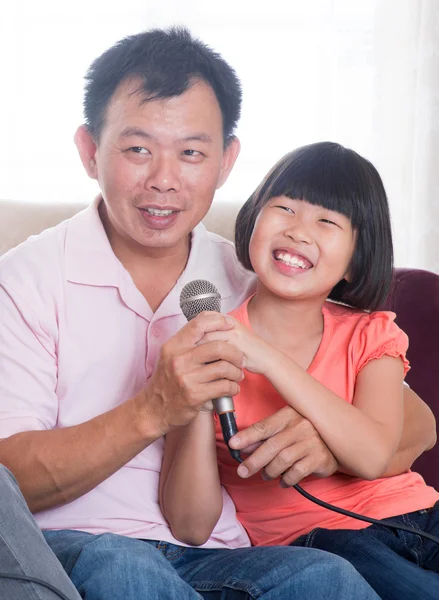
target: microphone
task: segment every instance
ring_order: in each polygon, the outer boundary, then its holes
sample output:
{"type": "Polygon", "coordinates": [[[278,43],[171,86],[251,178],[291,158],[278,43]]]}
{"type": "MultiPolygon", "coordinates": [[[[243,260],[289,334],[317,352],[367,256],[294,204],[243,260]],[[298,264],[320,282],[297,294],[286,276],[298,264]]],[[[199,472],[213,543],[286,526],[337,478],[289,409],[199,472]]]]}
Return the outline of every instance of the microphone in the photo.
{"type": "MultiPolygon", "coordinates": [[[[212,311],[221,312],[221,296],[216,287],[211,282],[204,280],[195,280],[186,284],[181,291],[180,300],[180,307],[185,317],[189,321],[203,311],[212,311]]],[[[214,409],[219,418],[223,437],[226,444],[232,457],[239,462],[242,462],[239,450],[234,450],[229,447],[229,439],[238,432],[234,410],[234,403],[232,397],[227,396],[223,396],[212,400],[214,409]]]]}

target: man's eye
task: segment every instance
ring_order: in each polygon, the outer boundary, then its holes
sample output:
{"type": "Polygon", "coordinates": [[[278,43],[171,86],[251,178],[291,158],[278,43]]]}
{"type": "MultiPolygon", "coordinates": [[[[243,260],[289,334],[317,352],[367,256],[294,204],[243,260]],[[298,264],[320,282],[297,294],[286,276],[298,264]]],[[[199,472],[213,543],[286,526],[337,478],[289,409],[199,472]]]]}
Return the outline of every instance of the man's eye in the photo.
{"type": "Polygon", "coordinates": [[[199,151],[194,150],[190,149],[187,149],[189,150],[184,150],[183,153],[186,156],[200,156],[203,154],[199,151]]]}
{"type": "Polygon", "coordinates": [[[137,146],[135,146],[128,149],[131,151],[138,154],[146,154],[150,152],[146,149],[147,148],[137,146]]]}

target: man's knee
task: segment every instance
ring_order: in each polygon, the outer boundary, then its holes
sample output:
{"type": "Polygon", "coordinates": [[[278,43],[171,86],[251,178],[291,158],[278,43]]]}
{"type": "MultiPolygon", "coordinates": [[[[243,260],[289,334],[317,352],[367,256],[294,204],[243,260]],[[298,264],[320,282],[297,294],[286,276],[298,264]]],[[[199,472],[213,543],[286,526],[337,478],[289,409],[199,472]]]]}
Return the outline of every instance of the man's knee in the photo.
{"type": "Polygon", "coordinates": [[[117,572],[119,576],[123,573],[127,576],[139,570],[143,572],[159,570],[159,566],[167,566],[168,562],[156,547],[146,542],[136,539],[110,533],[94,536],[84,544],[81,550],[80,559],[83,564],[89,563],[94,565],[94,567],[112,576],[113,573],[117,572]]]}
{"type": "Polygon", "coordinates": [[[129,600],[147,597],[153,600],[190,600],[200,597],[189,585],[182,580],[160,551],[153,544],[135,539],[113,534],[104,534],[95,536],[83,546],[80,553],[70,574],[71,579],[81,595],[99,598],[112,598],[116,600],[129,600]]]}

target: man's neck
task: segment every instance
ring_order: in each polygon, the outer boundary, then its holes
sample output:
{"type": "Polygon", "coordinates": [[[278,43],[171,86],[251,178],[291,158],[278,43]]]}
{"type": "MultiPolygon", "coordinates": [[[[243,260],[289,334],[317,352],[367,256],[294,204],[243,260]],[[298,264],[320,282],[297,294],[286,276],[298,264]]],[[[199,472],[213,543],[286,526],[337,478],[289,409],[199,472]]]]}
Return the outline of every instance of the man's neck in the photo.
{"type": "Polygon", "coordinates": [[[191,236],[189,235],[176,246],[165,248],[144,247],[137,243],[126,240],[116,232],[109,221],[105,211],[100,211],[100,216],[113,251],[119,260],[128,272],[136,286],[146,299],[154,313],[175,285],[186,266],[190,252],[191,236]]]}

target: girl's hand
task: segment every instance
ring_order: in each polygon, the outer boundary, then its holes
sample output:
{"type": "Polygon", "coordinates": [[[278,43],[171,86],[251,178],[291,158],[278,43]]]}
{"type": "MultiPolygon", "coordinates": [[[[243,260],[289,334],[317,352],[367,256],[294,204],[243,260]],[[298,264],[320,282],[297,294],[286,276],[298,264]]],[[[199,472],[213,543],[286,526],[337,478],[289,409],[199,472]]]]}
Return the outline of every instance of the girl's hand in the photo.
{"type": "Polygon", "coordinates": [[[237,348],[244,354],[245,360],[244,368],[253,373],[265,375],[264,368],[265,370],[267,354],[273,352],[274,348],[239,322],[228,315],[227,320],[233,324],[233,328],[226,331],[217,331],[205,334],[199,343],[202,344],[214,341],[225,341],[231,344],[237,348]]]}

